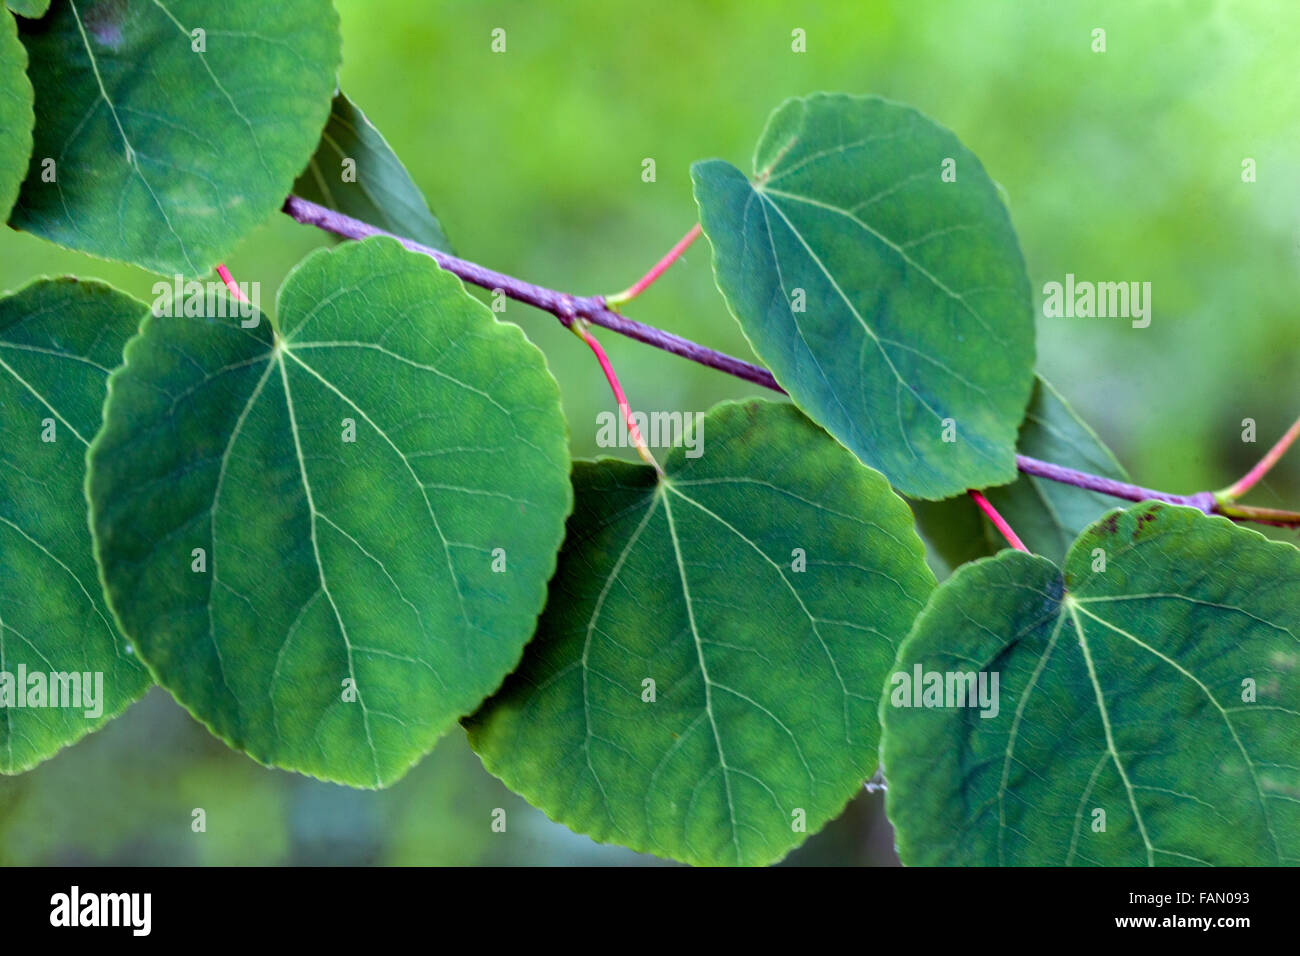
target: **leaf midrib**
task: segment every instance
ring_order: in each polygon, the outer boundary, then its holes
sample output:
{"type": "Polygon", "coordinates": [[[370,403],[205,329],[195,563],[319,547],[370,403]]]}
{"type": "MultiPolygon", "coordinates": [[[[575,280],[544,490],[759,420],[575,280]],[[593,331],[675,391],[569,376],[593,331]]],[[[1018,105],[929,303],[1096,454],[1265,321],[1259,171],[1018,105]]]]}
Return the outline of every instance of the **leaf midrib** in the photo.
{"type": "MultiPolygon", "coordinates": [[[[768,206],[777,213],[786,227],[803,248],[805,253],[826,279],[880,353],[896,382],[895,395],[896,415],[901,436],[913,459],[919,459],[903,424],[899,388],[907,390],[921,407],[940,423],[946,418],[902,374],[885,347],[885,343],[843,290],[835,276],[812,248],[805,237],[771,196],[799,199],[849,217],[903,257],[905,261],[921,271],[935,286],[961,304],[999,342],[1005,345],[1005,340],[992,333],[984,319],[962,298],[917,264],[899,247],[854,216],[836,207],[790,193],[747,182],[752,195],[757,195],[765,211],[768,206]]],[[[863,435],[855,417],[844,406],[837,389],[832,386],[815,354],[804,339],[798,320],[791,311],[791,321],[804,344],[805,351],[813,359],[823,383],[846,417],[846,424],[859,434],[863,435]]],[[[776,248],[774,235],[769,222],[767,230],[771,255],[776,266],[784,298],[788,302],[780,267],[780,256],[776,248]]],[[[982,442],[968,442],[969,446],[982,458],[997,464],[1003,463],[985,448],[982,442]]],[[[942,363],[938,363],[949,374],[962,380],[942,363]]],[[[974,387],[977,392],[986,395],[984,388],[974,387]]]]}
{"type": "Polygon", "coordinates": [[[1248,767],[1267,831],[1273,844],[1274,856],[1280,860],[1280,848],[1276,834],[1273,829],[1266,796],[1263,791],[1254,762],[1239,735],[1227,711],[1203,682],[1173,658],[1169,657],[1127,631],[1082,607],[1082,602],[1076,599],[1070,607],[1082,640],[1082,627],[1077,622],[1077,612],[1081,612],[1171,666],[1186,678],[1192,681],[1217,710],[1248,767]]]}
{"type": "Polygon", "coordinates": [[[667,524],[672,543],[682,591],[687,610],[689,623],[704,686],[705,702],[704,710],[708,717],[719,758],[728,808],[732,841],[738,865],[743,861],[743,854],[739,843],[738,824],[730,780],[730,771],[728,767],[717,722],[712,709],[711,682],[704,656],[701,640],[695,620],[692,601],[680,543],[666,492],[655,497],[662,497],[667,524]]]}
{"type": "Polygon", "coordinates": [[[196,273],[199,269],[190,256],[183,239],[176,230],[165,208],[140,167],[138,159],[139,154],[131,142],[119,116],[116,107],[107,91],[99,68],[99,64],[84,28],[75,0],[68,0],[93,73],[103,101],[108,108],[128,153],[127,157],[128,165],[137,175],[152,199],[169,231],[176,240],[189,268],[196,273]]]}
{"type": "MultiPolygon", "coordinates": [[[[1110,755],[1123,784],[1146,851],[1148,867],[1155,867],[1154,854],[1159,853],[1191,859],[1188,855],[1156,847],[1151,841],[1138,805],[1134,787],[1121,760],[1115,743],[1103,690],[1099,681],[1079,613],[1086,615],[1171,666],[1194,683],[1218,711],[1249,770],[1265,827],[1273,844],[1274,858],[1283,861],[1276,833],[1273,829],[1266,796],[1261,785],[1255,765],[1227,712],[1200,679],[1178,663],[1123,629],[1086,609],[1082,605],[1099,601],[1168,597],[1192,600],[1184,595],[1166,594],[1123,595],[1080,598],[1065,593],[1056,616],[1057,622],[1047,647],[1041,655],[1017,709],[1004,753],[1003,783],[999,790],[999,859],[1002,860],[1002,835],[1006,828],[1001,801],[1014,751],[1017,727],[1055,645],[1065,614],[1070,615],[1094,694],[1107,746],[1102,758],[1110,755]]],[[[1077,813],[1070,854],[1074,855],[1079,819],[1077,813]]],[[[1205,602],[1196,602],[1235,611],[1242,609],[1205,602]]],[[[1253,615],[1248,615],[1261,623],[1277,627],[1253,615]]],[[[1096,781],[1090,778],[1089,787],[1096,781]]]]}
{"type": "Polygon", "coordinates": [[[382,786],[382,774],[379,767],[377,751],[370,725],[369,712],[356,674],[353,647],[337,603],[329,589],[319,548],[316,524],[318,515],[311,488],[301,444],[289,381],[282,350],[272,364],[278,364],[283,385],[295,451],[310,516],[309,526],[311,543],[319,576],[320,586],[331,606],[345,647],[349,677],[362,713],[363,725],[371,758],[375,787],[382,786]]]}

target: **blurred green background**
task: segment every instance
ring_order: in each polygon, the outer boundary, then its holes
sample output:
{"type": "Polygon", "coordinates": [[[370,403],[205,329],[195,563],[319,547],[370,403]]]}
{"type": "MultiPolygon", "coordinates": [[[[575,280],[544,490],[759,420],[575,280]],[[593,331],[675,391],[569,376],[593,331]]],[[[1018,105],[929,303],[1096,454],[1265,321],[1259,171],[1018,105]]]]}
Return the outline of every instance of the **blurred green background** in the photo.
{"type": "MultiPolygon", "coordinates": [[[[1300,6],[1292,0],[1145,2],[877,0],[788,3],[733,0],[640,4],[569,0],[564,3],[337,0],[345,34],[342,85],[384,133],[426,194],[459,254],[521,277],[578,293],[613,292],[630,284],[696,221],[688,168],[696,158],[723,157],[745,168],[768,113],[785,98],[819,89],[878,93],[916,106],[958,133],[1004,189],[1036,290],[1073,272],[1079,280],[1152,282],[1153,320],[1146,330],[1108,319],[1039,319],[1039,365],[1144,485],[1179,492],[1222,487],[1238,476],[1300,411],[1300,76],[1300,6]],[[1258,445],[1240,440],[1245,417],[1258,422],[1258,445]],[[490,52],[490,32],[507,30],[507,53],[490,52]],[[791,52],[793,29],[806,30],[807,53],[791,52]],[[1257,182],[1242,183],[1244,158],[1256,160],[1257,182]],[[640,178],[645,157],[656,160],[657,182],[640,178]],[[1106,30],[1106,53],[1092,52],[1095,28],[1106,30]]],[[[0,863],[612,864],[657,862],[592,842],[546,820],[488,776],[455,730],[400,784],[383,793],[358,792],[258,766],[214,739],[156,689],[118,721],[30,773],[0,780],[0,863]],[[191,833],[191,810],[206,810],[207,833],[191,833]],[[506,808],[507,832],[492,833],[491,813],[506,808]]],[[[713,285],[707,247],[701,242],[627,313],[736,355],[750,355],[713,285]]],[[[760,390],[605,332],[601,337],[635,406],[699,411],[760,390]]],[[[613,405],[592,356],[550,317],[512,303],[505,313],[543,348],[562,386],[575,455],[595,455],[596,414],[613,405]]],[[[155,277],[0,228],[0,288],[14,289],[39,273],[102,277],[146,299],[155,277]]],[[[841,818],[790,858],[791,863],[895,863],[878,795],[863,793],[841,818]]],[[[240,281],[261,281],[266,306],[289,268],[326,237],[277,215],[227,261],[240,281]]],[[[1299,453],[1252,493],[1258,504],[1300,508],[1299,453]]]]}

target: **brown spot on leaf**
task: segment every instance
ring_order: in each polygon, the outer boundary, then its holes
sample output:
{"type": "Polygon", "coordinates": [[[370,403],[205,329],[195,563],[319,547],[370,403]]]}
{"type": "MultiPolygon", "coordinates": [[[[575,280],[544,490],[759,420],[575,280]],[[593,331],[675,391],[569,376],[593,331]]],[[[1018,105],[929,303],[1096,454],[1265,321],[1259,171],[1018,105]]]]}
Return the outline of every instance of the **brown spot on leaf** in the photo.
{"type": "Polygon", "coordinates": [[[1136,541],[1146,525],[1156,521],[1158,508],[1152,508],[1151,510],[1138,515],[1137,520],[1137,524],[1132,536],[1133,540],[1136,541]]]}

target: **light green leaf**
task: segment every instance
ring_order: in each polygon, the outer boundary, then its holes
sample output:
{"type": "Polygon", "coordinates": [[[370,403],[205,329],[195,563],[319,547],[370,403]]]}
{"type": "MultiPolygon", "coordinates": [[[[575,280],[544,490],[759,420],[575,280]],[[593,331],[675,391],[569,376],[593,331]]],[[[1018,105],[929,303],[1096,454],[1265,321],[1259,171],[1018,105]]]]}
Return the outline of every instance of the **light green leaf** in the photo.
{"type": "Polygon", "coordinates": [[[111,605],[160,684],[219,736],[261,762],[354,786],[381,787],[399,778],[457,718],[473,710],[518,662],[541,608],[571,501],[566,433],[556,385],[539,353],[516,326],[500,323],[453,276],[390,239],[379,238],[314,253],[292,272],[279,294],[277,332],[265,321],[150,317],[126,348],[126,365],[111,379],[104,426],[90,454],[92,527],[111,605]]]}
{"type": "Polygon", "coordinates": [[[425,198],[387,142],[359,108],[340,91],[335,95],[328,124],[323,131],[315,155],[292,189],[296,195],[357,219],[396,235],[442,251],[450,252],[450,246],[425,198]]]}
{"type": "MultiPolygon", "coordinates": [[[[904,645],[881,707],[889,811],[903,863],[994,865],[1229,865],[1300,863],[1300,550],[1188,508],[1152,503],[1105,517],[1086,531],[1070,550],[1063,571],[1046,559],[1011,551],[965,566],[937,590],[904,645]],[[987,674],[988,706],[903,706],[919,671],[923,688],[935,673],[955,691],[957,674],[987,674]]],[[[956,704],[934,697],[921,704],[956,704]]]]}
{"type": "Polygon", "coordinates": [[[1028,279],[1014,231],[996,189],[978,161],[951,133],[914,110],[875,97],[817,94],[787,101],[773,114],[756,150],[752,183],[735,167],[718,159],[695,164],[692,171],[703,230],[712,242],[717,283],[751,344],[795,402],[866,463],[882,471],[899,490],[915,498],[936,499],[1013,480],[1015,438],[1033,382],[1034,332],[1028,279]],[[955,162],[955,182],[942,178],[947,161],[955,162]]]}
{"type": "Polygon", "coordinates": [[[576,505],[546,611],[520,669],[468,724],[470,741],[489,770],[553,818],[593,838],[696,864],[766,864],[776,861],[835,816],[876,767],[878,734],[875,705],[895,648],[934,585],[906,508],[885,483],[790,405],[756,401],[718,406],[703,419],[701,456],[689,459],[680,448],[668,457],[663,480],[650,467],[605,459],[575,466],[576,505]]]}
{"type": "Polygon", "coordinates": [[[35,158],[55,160],[53,182],[39,161],[33,163],[11,223],[62,245],[99,256],[131,262],[164,274],[204,275],[248,233],[279,209],[295,178],[311,156],[327,117],[340,56],[337,16],[328,0],[158,0],[128,3],[117,0],[61,0],[41,23],[22,26],[36,92],[35,158]]]}
{"type": "Polygon", "coordinates": [[[7,0],[7,6],[16,13],[28,18],[40,18],[49,10],[50,0],[7,0]]]}
{"type": "Polygon", "coordinates": [[[24,772],[108,722],[144,693],[151,681],[107,611],[93,559],[83,491],[87,442],[99,426],[106,381],[147,307],[106,285],[69,279],[46,279],[0,298],[0,773],[24,772]],[[37,685],[45,686],[44,706],[35,706],[37,685]]]}
{"type": "MultiPolygon", "coordinates": [[[[1071,485],[1023,474],[1012,484],[987,490],[987,496],[1032,552],[1060,563],[1076,538],[1086,527],[1115,506],[1115,499],[1071,485]]],[[[1020,431],[1018,448],[1022,454],[1105,477],[1128,481],[1126,472],[1102,441],[1051,385],[1040,377],[1036,381],[1030,405],[1020,431]]],[[[920,534],[930,547],[932,562],[945,575],[964,562],[995,553],[1007,545],[966,495],[942,502],[912,501],[920,534]]]]}
{"type": "Polygon", "coordinates": [[[26,174],[32,150],[32,131],[34,120],[32,87],[26,73],[27,61],[26,51],[18,39],[15,18],[6,11],[0,11],[0,221],[7,218],[18,195],[20,186],[26,174]]]}

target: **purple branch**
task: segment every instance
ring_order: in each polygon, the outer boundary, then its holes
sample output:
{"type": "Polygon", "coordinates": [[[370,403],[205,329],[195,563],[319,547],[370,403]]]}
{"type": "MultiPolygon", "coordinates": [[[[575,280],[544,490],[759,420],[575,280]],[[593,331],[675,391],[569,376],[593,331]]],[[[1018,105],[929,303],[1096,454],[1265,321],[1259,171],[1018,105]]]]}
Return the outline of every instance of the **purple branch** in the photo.
{"type": "Polygon", "coordinates": [[[1136,502],[1154,500],[1193,507],[1207,514],[1217,513],[1217,500],[1212,492],[1203,492],[1191,495],[1177,495],[1164,493],[1021,455],[1017,455],[1017,467],[1022,472],[1122,499],[1136,502]]]}
{"type": "Polygon", "coordinates": [[[630,338],[784,394],[783,390],[767,369],[717,351],[673,334],[628,318],[608,308],[602,296],[578,297],[526,282],[395,235],[297,196],[289,196],[282,210],[296,221],[348,238],[357,240],[379,235],[394,238],[410,250],[431,257],[443,268],[465,281],[489,290],[499,289],[508,297],[550,313],[567,325],[577,316],[630,338]]]}
{"type": "MultiPolygon", "coordinates": [[[[768,369],[725,354],[660,329],[632,320],[608,308],[603,296],[578,297],[526,282],[401,237],[296,196],[289,196],[282,210],[295,220],[352,240],[381,235],[395,239],[409,249],[433,258],[441,267],[470,283],[491,290],[500,290],[508,297],[550,313],[568,327],[575,316],[628,337],[786,395],[768,369]]],[[[1129,501],[1154,500],[1193,507],[1207,514],[1222,513],[1215,495],[1209,491],[1186,496],[1167,494],[1020,455],[1016,456],[1019,471],[1129,501]]],[[[1241,515],[1228,515],[1237,520],[1252,520],[1241,515]]]]}

